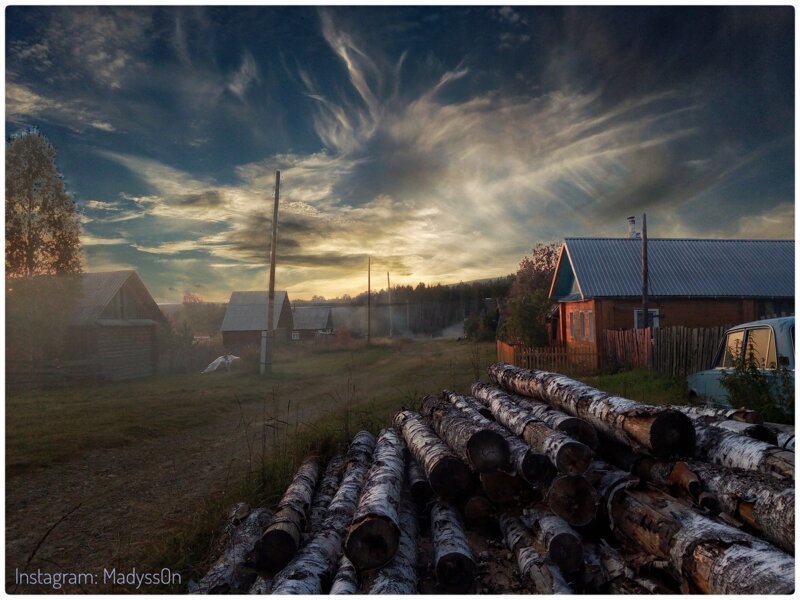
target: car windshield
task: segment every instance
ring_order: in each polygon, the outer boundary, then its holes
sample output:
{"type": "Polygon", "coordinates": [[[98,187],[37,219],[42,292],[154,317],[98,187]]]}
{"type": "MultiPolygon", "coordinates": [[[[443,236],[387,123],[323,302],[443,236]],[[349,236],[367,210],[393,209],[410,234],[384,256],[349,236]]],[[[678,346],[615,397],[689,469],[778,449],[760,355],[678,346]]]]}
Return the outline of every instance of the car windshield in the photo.
{"type": "Polygon", "coordinates": [[[723,352],[717,365],[718,367],[733,368],[740,357],[744,335],[744,330],[727,333],[724,352],[723,352]]]}

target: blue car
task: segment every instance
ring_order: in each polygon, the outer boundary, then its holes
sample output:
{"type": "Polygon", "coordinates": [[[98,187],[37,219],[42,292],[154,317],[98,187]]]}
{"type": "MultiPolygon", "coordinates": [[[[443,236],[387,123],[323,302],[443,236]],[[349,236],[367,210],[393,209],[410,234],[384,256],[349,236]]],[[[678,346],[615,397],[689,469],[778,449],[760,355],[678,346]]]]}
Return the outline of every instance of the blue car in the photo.
{"type": "Polygon", "coordinates": [[[717,353],[712,369],[698,372],[688,376],[689,394],[712,406],[731,407],[727,391],[720,381],[723,374],[732,372],[737,360],[742,360],[742,355],[751,353],[759,367],[777,391],[781,389],[781,382],[776,370],[780,366],[784,368],[793,390],[795,365],[794,348],[794,316],[755,321],[735,326],[726,332],[726,336],[717,353]],[[743,348],[747,349],[745,353],[741,352],[743,348]]]}

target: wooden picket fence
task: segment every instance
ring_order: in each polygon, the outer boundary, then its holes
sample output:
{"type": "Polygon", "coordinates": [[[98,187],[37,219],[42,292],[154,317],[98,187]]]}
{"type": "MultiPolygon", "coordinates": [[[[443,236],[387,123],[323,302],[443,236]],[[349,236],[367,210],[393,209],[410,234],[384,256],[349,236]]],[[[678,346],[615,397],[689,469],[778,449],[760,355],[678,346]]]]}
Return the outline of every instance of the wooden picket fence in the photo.
{"type": "Polygon", "coordinates": [[[679,326],[654,330],[652,368],[659,373],[667,375],[682,377],[695,372],[711,368],[713,360],[726,331],[731,326],[725,326],[705,328],[691,328],[679,326]]]}
{"type": "Polygon", "coordinates": [[[680,326],[666,328],[630,330],[607,330],[603,332],[602,365],[607,366],[612,365],[635,368],[648,368],[662,374],[678,377],[682,377],[694,372],[710,368],[717,350],[728,326],[704,328],[692,328],[680,326]]]}
{"type": "Polygon", "coordinates": [[[563,373],[589,373],[597,370],[597,354],[594,350],[569,348],[563,346],[529,347],[519,344],[509,344],[497,339],[497,360],[524,368],[563,373]]]}

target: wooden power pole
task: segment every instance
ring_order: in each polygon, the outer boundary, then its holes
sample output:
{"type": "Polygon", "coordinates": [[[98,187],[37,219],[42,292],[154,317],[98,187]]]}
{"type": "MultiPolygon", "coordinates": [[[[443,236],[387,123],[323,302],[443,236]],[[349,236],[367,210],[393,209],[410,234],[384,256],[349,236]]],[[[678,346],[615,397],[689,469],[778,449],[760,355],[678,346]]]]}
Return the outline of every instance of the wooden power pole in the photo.
{"type": "Polygon", "coordinates": [[[280,171],[276,170],[274,203],[272,225],[272,232],[270,252],[270,264],[267,321],[267,331],[262,332],[260,373],[263,374],[271,370],[272,355],[275,338],[274,315],[275,277],[276,261],[277,237],[278,212],[280,188],[280,171]]]}
{"type": "Polygon", "coordinates": [[[647,234],[646,213],[644,213],[642,219],[642,242],[641,251],[642,291],[642,302],[643,328],[649,327],[648,292],[648,259],[647,234]]]}
{"type": "Polygon", "coordinates": [[[393,337],[392,307],[391,295],[390,276],[387,270],[387,291],[388,295],[389,317],[389,338],[393,337]]]}
{"type": "Polygon", "coordinates": [[[367,343],[370,344],[371,330],[371,257],[368,257],[368,285],[367,308],[367,343]]]}

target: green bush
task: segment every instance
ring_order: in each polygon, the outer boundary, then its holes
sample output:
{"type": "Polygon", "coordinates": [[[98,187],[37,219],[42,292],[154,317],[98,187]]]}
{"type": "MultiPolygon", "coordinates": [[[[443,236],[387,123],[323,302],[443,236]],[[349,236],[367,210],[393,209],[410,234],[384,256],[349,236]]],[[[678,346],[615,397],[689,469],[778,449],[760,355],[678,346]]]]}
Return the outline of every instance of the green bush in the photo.
{"type": "Polygon", "coordinates": [[[793,381],[785,367],[781,366],[776,370],[776,381],[771,381],[760,367],[751,346],[743,360],[736,357],[734,369],[729,373],[723,373],[720,379],[722,385],[727,391],[731,405],[758,411],[766,421],[792,423],[794,413],[794,390],[793,381]]]}

